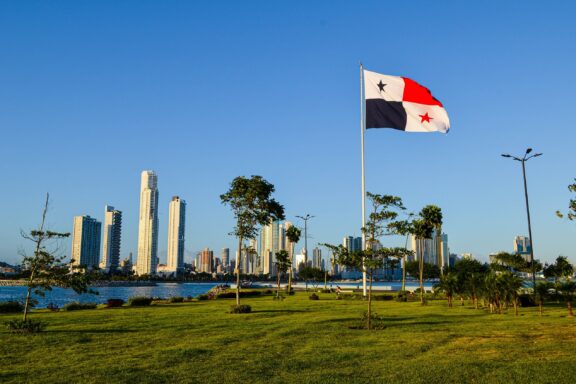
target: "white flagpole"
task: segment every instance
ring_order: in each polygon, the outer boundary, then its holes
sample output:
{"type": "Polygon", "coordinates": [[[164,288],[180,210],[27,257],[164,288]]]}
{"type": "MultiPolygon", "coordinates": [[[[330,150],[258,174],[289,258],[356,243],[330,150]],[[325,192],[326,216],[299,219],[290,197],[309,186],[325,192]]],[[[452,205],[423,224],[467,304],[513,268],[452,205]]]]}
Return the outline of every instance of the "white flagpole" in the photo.
{"type": "MultiPolygon", "coordinates": [[[[364,147],[365,119],[364,114],[365,106],[364,95],[363,66],[360,62],[360,95],[361,117],[361,123],[360,121],[361,129],[361,179],[362,187],[361,185],[362,195],[362,228],[366,227],[365,226],[365,199],[366,195],[365,188],[365,170],[364,147]]],[[[365,297],[367,294],[366,279],[366,270],[363,264],[362,272],[363,290],[363,296],[365,297]]],[[[362,250],[365,250],[366,246],[365,235],[364,231],[362,231],[362,250]]]]}

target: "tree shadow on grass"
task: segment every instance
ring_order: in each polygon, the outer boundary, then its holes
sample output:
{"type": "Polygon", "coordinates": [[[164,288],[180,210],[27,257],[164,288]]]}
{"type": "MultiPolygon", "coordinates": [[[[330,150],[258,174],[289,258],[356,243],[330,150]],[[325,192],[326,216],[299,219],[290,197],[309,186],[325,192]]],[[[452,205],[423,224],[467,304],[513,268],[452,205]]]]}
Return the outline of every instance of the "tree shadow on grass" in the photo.
{"type": "Polygon", "coordinates": [[[90,334],[97,333],[95,334],[116,333],[133,333],[137,332],[136,330],[116,329],[97,329],[75,330],[53,330],[47,329],[41,333],[55,333],[70,334],[68,333],[77,334],[90,334]]]}
{"type": "Polygon", "coordinates": [[[306,310],[301,310],[283,309],[280,309],[276,310],[260,310],[252,311],[252,313],[302,313],[311,312],[306,310]]]}

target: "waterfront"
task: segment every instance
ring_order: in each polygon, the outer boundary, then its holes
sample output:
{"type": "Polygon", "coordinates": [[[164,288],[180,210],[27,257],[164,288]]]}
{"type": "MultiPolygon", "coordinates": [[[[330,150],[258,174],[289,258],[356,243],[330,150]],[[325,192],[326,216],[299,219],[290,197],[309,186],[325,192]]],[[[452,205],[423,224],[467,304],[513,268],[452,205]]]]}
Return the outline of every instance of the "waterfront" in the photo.
{"type": "MultiPolygon", "coordinates": [[[[34,295],[34,298],[38,301],[37,308],[45,308],[50,302],[60,307],[71,301],[85,302],[104,303],[110,298],[118,298],[127,301],[130,297],[137,296],[159,297],[164,298],[174,297],[178,296],[183,297],[194,297],[207,292],[218,283],[159,283],[154,286],[121,286],[93,287],[92,289],[98,292],[98,295],[88,294],[77,294],[71,289],[54,287],[52,291],[46,292],[45,297],[34,295]]],[[[0,288],[0,302],[13,300],[20,301],[24,301],[26,294],[26,286],[6,286],[0,288]]]]}

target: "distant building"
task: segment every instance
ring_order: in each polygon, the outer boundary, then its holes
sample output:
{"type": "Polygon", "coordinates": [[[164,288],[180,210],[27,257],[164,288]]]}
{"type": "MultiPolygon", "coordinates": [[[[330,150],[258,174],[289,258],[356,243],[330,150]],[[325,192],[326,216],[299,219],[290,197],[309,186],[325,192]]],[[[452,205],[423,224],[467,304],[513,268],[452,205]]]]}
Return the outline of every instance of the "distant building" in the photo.
{"type": "Polygon", "coordinates": [[[78,266],[82,266],[88,269],[98,268],[99,264],[100,254],[101,223],[89,216],[75,216],[74,219],[72,241],[72,255],[73,265],[78,266]]]}
{"type": "Polygon", "coordinates": [[[147,274],[155,274],[158,261],[157,253],[158,241],[158,200],[159,194],[157,186],[157,176],[154,171],[142,171],[141,177],[140,200],[139,228],[138,239],[137,273],[140,275],[147,274]]]}
{"type": "Polygon", "coordinates": [[[184,256],[185,234],[185,225],[186,203],[183,199],[182,201],[179,196],[174,196],[169,205],[169,217],[168,238],[167,271],[179,274],[184,273],[184,256]]]}
{"type": "Polygon", "coordinates": [[[206,248],[200,252],[200,259],[198,271],[199,272],[213,273],[213,252],[208,248],[206,248]]]}
{"type": "Polygon", "coordinates": [[[229,248],[222,248],[221,253],[221,257],[223,268],[222,272],[224,273],[228,273],[230,270],[230,252],[229,248]]]}
{"type": "Polygon", "coordinates": [[[113,271],[119,268],[120,264],[121,237],[122,231],[122,212],[114,209],[115,208],[106,204],[105,209],[105,213],[103,233],[102,260],[100,264],[101,268],[107,271],[113,271]]]}
{"type": "Polygon", "coordinates": [[[530,238],[525,236],[516,236],[514,239],[514,253],[522,256],[528,261],[530,260],[531,250],[532,248],[530,238]]]}
{"type": "MultiPolygon", "coordinates": [[[[362,250],[362,237],[346,236],[343,239],[342,245],[349,251],[358,251],[362,250]]],[[[362,272],[354,268],[349,268],[342,266],[339,271],[343,279],[357,279],[362,278],[362,272]]]]}
{"type": "Polygon", "coordinates": [[[421,242],[413,236],[410,236],[411,242],[411,250],[414,251],[414,256],[409,257],[409,261],[419,260],[423,257],[424,262],[430,264],[438,266],[442,270],[444,267],[449,265],[449,258],[448,235],[444,234],[439,235],[434,229],[431,239],[425,239],[421,242]]]}
{"type": "Polygon", "coordinates": [[[322,253],[322,252],[320,248],[317,247],[313,249],[312,267],[324,270],[323,266],[322,253]]]}

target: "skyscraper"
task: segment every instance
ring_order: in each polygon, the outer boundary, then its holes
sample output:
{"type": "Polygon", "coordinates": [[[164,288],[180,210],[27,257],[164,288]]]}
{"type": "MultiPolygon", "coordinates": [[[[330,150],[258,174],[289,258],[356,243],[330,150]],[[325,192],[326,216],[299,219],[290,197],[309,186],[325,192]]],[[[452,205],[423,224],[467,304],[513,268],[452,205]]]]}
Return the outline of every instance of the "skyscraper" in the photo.
{"type": "Polygon", "coordinates": [[[221,258],[223,266],[223,270],[225,273],[230,271],[230,252],[229,248],[222,248],[221,253],[221,258]]]}
{"type": "Polygon", "coordinates": [[[322,253],[320,248],[317,247],[313,249],[312,267],[320,269],[323,269],[322,258],[322,253]]]}
{"type": "Polygon", "coordinates": [[[203,249],[200,254],[199,268],[199,272],[201,272],[212,273],[213,269],[213,252],[208,248],[203,249]]]}
{"type": "Polygon", "coordinates": [[[184,271],[184,255],[185,233],[185,220],[186,202],[182,200],[178,196],[174,196],[169,205],[169,216],[168,239],[167,270],[173,272],[180,273],[184,271]]]}
{"type": "Polygon", "coordinates": [[[114,207],[106,205],[105,208],[105,213],[103,233],[103,240],[101,268],[110,271],[116,270],[119,266],[120,260],[121,234],[122,220],[122,212],[114,209],[114,207]]]}
{"type": "Polygon", "coordinates": [[[422,256],[425,263],[436,265],[442,269],[449,264],[449,258],[448,235],[444,234],[437,236],[435,228],[431,236],[433,237],[423,240],[423,247],[420,243],[414,236],[410,236],[411,240],[411,248],[414,252],[414,256],[409,257],[407,261],[419,260],[422,256]]]}
{"type": "Polygon", "coordinates": [[[140,206],[138,243],[137,272],[139,275],[146,274],[155,274],[158,261],[157,256],[158,224],[158,200],[157,175],[152,171],[142,171],[141,177],[140,206]]]}
{"type": "Polygon", "coordinates": [[[531,242],[529,237],[523,236],[516,236],[514,239],[514,253],[520,255],[524,257],[526,261],[530,261],[531,249],[531,242]]]}
{"type": "Polygon", "coordinates": [[[86,267],[88,269],[92,269],[99,266],[101,230],[101,223],[89,216],[75,216],[74,218],[72,242],[72,255],[73,265],[86,267]]]}

